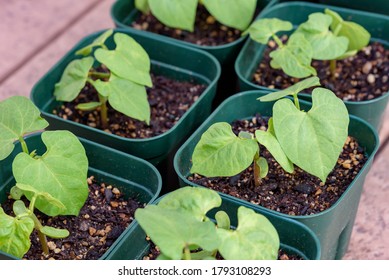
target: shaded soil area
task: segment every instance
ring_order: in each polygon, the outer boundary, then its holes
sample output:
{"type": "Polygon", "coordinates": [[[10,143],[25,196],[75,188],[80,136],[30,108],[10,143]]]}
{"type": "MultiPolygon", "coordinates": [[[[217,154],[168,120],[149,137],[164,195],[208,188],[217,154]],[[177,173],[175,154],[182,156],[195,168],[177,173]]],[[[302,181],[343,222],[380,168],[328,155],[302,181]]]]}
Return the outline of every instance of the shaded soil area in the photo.
{"type": "Polygon", "coordinates": [[[198,5],[195,22],[194,32],[177,29],[167,27],[151,14],[141,14],[132,24],[133,28],[152,32],[199,45],[214,46],[226,44],[234,41],[240,38],[241,34],[241,31],[226,26],[216,21],[214,17],[210,15],[203,5],[198,5]]]}
{"type": "MultiPolygon", "coordinates": [[[[44,256],[39,241],[37,232],[34,230],[31,236],[31,247],[23,259],[39,260],[52,259],[65,260],[92,260],[99,259],[109,248],[134,219],[134,214],[136,209],[145,206],[134,198],[125,199],[122,192],[116,187],[102,183],[98,184],[92,178],[88,178],[89,194],[87,201],[80,211],[79,216],[65,216],[49,217],[36,210],[35,213],[43,225],[51,226],[57,228],[67,229],[70,233],[69,237],[62,239],[57,239],[47,238],[49,250],[49,255],[44,256]]],[[[2,205],[6,213],[12,213],[12,200],[8,200],[7,203],[2,205]]],[[[27,200],[24,204],[28,205],[27,200]]]]}
{"type": "MultiPolygon", "coordinates": [[[[105,131],[122,137],[131,138],[150,138],[162,134],[172,128],[188,110],[204,91],[207,86],[189,81],[177,81],[164,76],[152,75],[153,88],[147,88],[148,100],[150,105],[151,113],[150,125],[140,121],[136,120],[116,111],[108,104],[108,110],[109,126],[105,131]]],[[[88,82],[77,98],[71,102],[64,102],[61,107],[53,111],[53,113],[63,118],[103,130],[101,124],[99,108],[93,111],[82,111],[75,108],[77,104],[98,101],[98,93],[88,82]]]]}
{"type": "MultiPolygon", "coordinates": [[[[241,173],[232,177],[220,177],[208,178],[195,174],[187,178],[195,183],[215,190],[279,212],[291,215],[309,215],[321,212],[327,209],[333,205],[347,189],[352,181],[362,168],[367,159],[364,151],[352,137],[348,137],[336,165],[324,184],[319,178],[309,174],[295,166],[295,171],[291,174],[285,172],[263,145],[260,149],[261,156],[267,159],[269,166],[269,172],[267,176],[263,178],[261,187],[256,188],[254,182],[252,165],[241,173]]],[[[258,115],[249,120],[240,120],[232,123],[233,131],[237,134],[241,131],[248,131],[252,133],[258,129],[266,130],[268,118],[263,118],[258,115]]]]}
{"type": "MultiPolygon", "coordinates": [[[[322,86],[332,91],[340,98],[345,101],[363,101],[377,98],[389,91],[389,50],[386,50],[382,44],[375,42],[369,45],[357,53],[356,55],[343,60],[338,60],[335,78],[334,80],[331,76],[329,65],[329,61],[325,61],[313,60],[312,65],[316,70],[322,86]]],[[[252,78],[252,82],[259,85],[275,89],[284,89],[298,82],[300,79],[287,76],[282,70],[271,68],[269,53],[278,47],[274,41],[269,41],[268,46],[265,50],[261,61],[252,78]]],[[[309,89],[303,92],[311,93],[312,89],[309,89]]],[[[282,38],[284,42],[288,39],[285,36],[282,38]]]]}

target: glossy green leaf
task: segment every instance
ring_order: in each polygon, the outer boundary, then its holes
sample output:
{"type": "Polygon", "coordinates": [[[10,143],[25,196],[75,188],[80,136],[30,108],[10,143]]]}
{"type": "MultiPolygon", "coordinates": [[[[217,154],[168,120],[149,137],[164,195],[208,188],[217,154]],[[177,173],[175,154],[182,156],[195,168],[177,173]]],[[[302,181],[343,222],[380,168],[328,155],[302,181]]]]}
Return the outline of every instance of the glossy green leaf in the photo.
{"type": "Polygon", "coordinates": [[[59,229],[48,226],[43,226],[40,231],[47,236],[51,237],[52,238],[58,239],[65,238],[69,236],[69,231],[65,229],[59,229]]]}
{"type": "Polygon", "coordinates": [[[148,0],[135,0],[135,5],[136,9],[140,10],[141,12],[146,14],[147,13],[148,13],[150,9],[148,4],[148,0]]]}
{"type": "Polygon", "coordinates": [[[10,196],[11,194],[12,199],[17,200],[21,199],[21,198],[23,195],[23,191],[16,186],[13,186],[10,191],[10,196]]]}
{"type": "Polygon", "coordinates": [[[183,29],[188,31],[193,32],[194,28],[195,19],[198,0],[188,0],[184,1],[180,0],[147,0],[152,13],[155,17],[165,25],[169,27],[183,29]]]}
{"type": "Polygon", "coordinates": [[[280,243],[277,231],[267,218],[260,214],[256,213],[251,209],[240,206],[238,209],[238,225],[236,230],[234,231],[222,229],[218,229],[217,232],[220,238],[221,242],[219,247],[219,251],[223,258],[229,260],[276,260],[278,256],[278,252],[280,243]]]}
{"type": "Polygon", "coordinates": [[[262,44],[267,44],[270,38],[270,37],[274,36],[277,32],[284,31],[288,31],[292,30],[293,26],[290,22],[281,20],[277,18],[266,18],[257,20],[252,24],[250,26],[242,35],[250,34],[251,39],[258,42],[262,44]]]}
{"type": "Polygon", "coordinates": [[[25,135],[25,134],[41,130],[48,126],[48,122],[41,117],[39,109],[28,98],[21,96],[14,96],[0,102],[0,160],[4,159],[14,150],[14,142],[25,135]]]}
{"type": "Polygon", "coordinates": [[[34,228],[34,223],[31,219],[27,217],[22,219],[17,219],[6,214],[0,206],[0,250],[17,257],[22,258],[24,254],[28,251],[31,245],[30,240],[30,236],[34,228]]]}
{"type": "MultiPolygon", "coordinates": [[[[371,37],[370,33],[362,26],[354,22],[348,21],[344,21],[338,13],[329,9],[325,9],[325,14],[326,14],[332,17],[331,30],[341,36],[348,38],[349,42],[348,47],[348,51],[357,51],[368,45],[371,37]]],[[[352,55],[350,52],[348,56],[352,55]]]]}
{"type": "Polygon", "coordinates": [[[231,226],[230,219],[228,215],[225,211],[219,211],[215,214],[215,218],[216,222],[218,228],[220,228],[224,229],[229,230],[231,226]]]}
{"type": "Polygon", "coordinates": [[[77,105],[76,104],[76,109],[84,111],[89,111],[94,110],[101,106],[101,102],[90,102],[86,103],[81,103],[77,105]]]}
{"type": "Polygon", "coordinates": [[[113,34],[113,30],[111,29],[108,30],[104,32],[99,36],[90,44],[75,52],[77,53],[74,54],[79,55],[87,56],[90,55],[92,52],[93,48],[97,47],[101,47],[105,46],[104,44],[107,39],[108,38],[113,34]]]}
{"type": "Polygon", "coordinates": [[[342,150],[344,144],[348,134],[349,115],[345,103],[329,90],[322,88],[315,88],[312,94],[312,108],[307,112],[299,111],[295,106],[291,100],[283,99],[276,102],[273,108],[273,114],[274,126],[277,138],[283,150],[289,159],[295,164],[307,172],[318,177],[324,182],[334,167],[342,150]]]}
{"type": "Polygon", "coordinates": [[[277,69],[282,69],[287,75],[298,78],[304,78],[311,75],[316,75],[316,70],[310,65],[311,63],[313,52],[312,48],[309,42],[305,39],[303,35],[294,33],[290,37],[288,41],[286,46],[283,47],[271,52],[269,55],[272,59],[270,63],[272,68],[277,69]]]}
{"type": "Polygon", "coordinates": [[[208,221],[204,222],[200,221],[188,213],[165,208],[154,205],[149,205],[142,209],[137,209],[135,213],[135,217],[145,232],[160,249],[163,254],[172,259],[181,259],[183,254],[183,249],[191,245],[195,245],[207,251],[212,251],[218,248],[218,239],[216,233],[216,228],[212,221],[208,221]]]}
{"type": "MultiPolygon", "coordinates": [[[[47,203],[47,197],[43,196],[39,196],[36,201],[35,207],[44,213],[50,216],[63,215],[78,215],[80,209],[83,205],[88,195],[87,177],[88,163],[84,148],[76,136],[68,131],[47,131],[42,133],[41,137],[43,142],[46,146],[47,150],[45,154],[38,158],[32,158],[25,153],[21,153],[16,156],[13,163],[13,173],[19,188],[24,185],[30,185],[33,189],[43,193],[47,193],[57,200],[58,200],[67,208],[64,210],[56,207],[51,203],[47,203]]],[[[33,194],[31,191],[24,191],[26,196],[30,201],[33,194]]]]}
{"type": "Polygon", "coordinates": [[[128,116],[141,121],[145,121],[148,125],[150,122],[150,106],[148,102],[146,88],[142,85],[137,84],[131,81],[121,78],[112,75],[109,81],[106,82],[99,80],[94,81],[92,84],[101,95],[108,97],[108,101],[113,108],[118,111],[128,116]]]}
{"type": "Polygon", "coordinates": [[[217,176],[233,176],[239,173],[249,167],[259,149],[258,144],[255,139],[238,138],[233,132],[231,127],[228,123],[223,122],[219,123],[216,123],[209,127],[207,131],[203,133],[200,140],[194,150],[192,157],[192,164],[191,172],[210,177],[217,176]]]}
{"type": "Polygon", "coordinates": [[[215,17],[217,21],[227,26],[235,28],[240,30],[244,30],[248,27],[250,23],[253,18],[257,2],[257,0],[234,1],[228,0],[202,0],[202,4],[205,6],[209,13],[215,17]]]}
{"type": "Polygon", "coordinates": [[[13,204],[13,211],[16,216],[22,215],[25,214],[29,214],[29,210],[26,207],[23,201],[19,200],[16,200],[13,204]]]}
{"type": "Polygon", "coordinates": [[[59,82],[55,84],[54,95],[56,100],[69,102],[74,100],[79,94],[81,90],[85,85],[87,81],[90,69],[93,66],[94,60],[92,57],[85,57],[85,58],[73,60],[67,65],[63,73],[59,82]]]}
{"type": "Polygon", "coordinates": [[[164,196],[157,205],[163,208],[175,210],[184,211],[196,218],[197,220],[202,221],[206,220],[206,215],[208,211],[212,209],[220,206],[222,201],[218,193],[210,189],[202,188],[189,187],[185,187],[176,190],[164,196]]]}
{"type": "Polygon", "coordinates": [[[135,83],[151,87],[152,83],[150,75],[150,60],[148,55],[141,45],[138,44],[134,39],[127,35],[122,33],[117,33],[113,35],[116,46],[115,50],[97,49],[94,54],[98,61],[108,67],[109,70],[117,76],[131,81],[135,83]]]}
{"type": "Polygon", "coordinates": [[[274,101],[283,98],[287,96],[292,96],[296,95],[306,89],[311,88],[309,87],[319,86],[320,84],[320,79],[317,77],[312,77],[305,79],[283,90],[279,91],[271,92],[268,94],[257,99],[263,102],[274,101]]]}
{"type": "Polygon", "coordinates": [[[331,17],[322,13],[314,13],[309,16],[308,21],[300,25],[296,32],[303,35],[311,45],[313,50],[313,59],[326,60],[336,59],[338,57],[344,54],[347,50],[349,41],[346,37],[342,36],[337,36],[329,30],[332,21],[331,17]]]}
{"type": "Polygon", "coordinates": [[[267,176],[269,168],[268,163],[266,159],[262,157],[259,157],[256,161],[255,159],[255,163],[259,168],[259,174],[260,178],[265,178],[267,176]]]}

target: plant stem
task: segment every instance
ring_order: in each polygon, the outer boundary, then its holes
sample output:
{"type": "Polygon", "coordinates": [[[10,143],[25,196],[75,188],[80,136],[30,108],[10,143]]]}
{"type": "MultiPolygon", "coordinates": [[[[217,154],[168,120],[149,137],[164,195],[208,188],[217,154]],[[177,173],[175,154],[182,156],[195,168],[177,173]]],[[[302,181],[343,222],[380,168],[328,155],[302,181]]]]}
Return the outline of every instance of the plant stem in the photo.
{"type": "Polygon", "coordinates": [[[108,116],[107,102],[107,98],[102,96],[99,93],[99,100],[101,104],[100,108],[100,112],[101,124],[104,129],[108,127],[108,116]]]}
{"type": "Polygon", "coordinates": [[[279,47],[280,48],[284,47],[284,45],[281,40],[277,35],[273,34],[272,37],[279,47]]]}
{"type": "Polygon", "coordinates": [[[333,80],[335,79],[336,67],[336,59],[332,59],[334,60],[330,60],[330,67],[331,79],[333,80]]]}
{"type": "Polygon", "coordinates": [[[110,73],[100,72],[95,72],[91,71],[93,72],[89,72],[89,75],[95,78],[102,79],[108,79],[110,77],[110,73]]]}
{"type": "Polygon", "coordinates": [[[259,158],[259,154],[258,151],[255,155],[254,160],[254,179],[255,187],[259,187],[261,185],[262,181],[261,177],[260,176],[260,168],[257,163],[257,161],[259,158]]]}
{"type": "Polygon", "coordinates": [[[29,151],[26,143],[23,137],[19,137],[19,141],[20,141],[23,152],[29,154],[29,151]]]}
{"type": "Polygon", "coordinates": [[[41,231],[41,230],[43,227],[39,220],[34,213],[34,208],[37,196],[39,195],[35,194],[31,199],[29,207],[30,213],[29,217],[33,220],[35,229],[38,231],[38,235],[40,243],[41,243],[42,250],[45,255],[48,255],[49,253],[49,248],[48,250],[46,235],[44,235],[41,231]]]}
{"type": "Polygon", "coordinates": [[[297,109],[300,110],[299,100],[298,99],[298,95],[296,94],[293,95],[294,101],[294,103],[297,109]]]}
{"type": "Polygon", "coordinates": [[[191,260],[191,256],[189,247],[187,244],[184,249],[184,260],[191,260]]]}

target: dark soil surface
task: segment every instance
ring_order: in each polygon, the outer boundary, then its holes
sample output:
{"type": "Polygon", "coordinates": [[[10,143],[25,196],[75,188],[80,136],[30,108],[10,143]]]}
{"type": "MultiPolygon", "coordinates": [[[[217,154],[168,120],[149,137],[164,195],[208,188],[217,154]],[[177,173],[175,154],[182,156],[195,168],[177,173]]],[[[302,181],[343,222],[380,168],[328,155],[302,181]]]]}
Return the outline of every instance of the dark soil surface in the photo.
{"type": "MultiPolygon", "coordinates": [[[[148,98],[151,110],[151,117],[149,126],[144,122],[138,121],[112,109],[108,104],[108,109],[109,127],[104,131],[120,136],[128,138],[150,138],[162,134],[172,128],[177,122],[193,104],[206,89],[206,85],[198,84],[186,81],[176,81],[164,76],[152,75],[153,88],[147,88],[148,98]]],[[[95,89],[88,83],[87,84],[77,98],[71,102],[65,102],[58,110],[54,110],[53,113],[65,119],[102,129],[99,111],[97,110],[88,112],[75,109],[76,104],[94,101],[98,101],[98,95],[95,89]]]]}
{"type": "Polygon", "coordinates": [[[239,30],[225,26],[216,21],[214,17],[210,15],[206,9],[202,5],[198,5],[195,22],[195,27],[193,32],[177,29],[167,27],[163,24],[151,14],[141,14],[139,18],[134,22],[132,23],[132,27],[136,29],[148,31],[199,45],[214,46],[221,45],[232,42],[240,38],[241,34],[239,30]]]}
{"type": "MultiPolygon", "coordinates": [[[[107,186],[103,183],[97,184],[92,178],[88,178],[89,194],[87,201],[81,210],[79,216],[65,216],[49,217],[36,210],[35,213],[43,225],[66,229],[70,232],[69,237],[62,239],[56,239],[48,238],[49,256],[44,256],[35,229],[31,237],[31,247],[23,259],[40,260],[46,259],[71,260],[94,260],[101,257],[128,226],[134,218],[135,209],[145,206],[132,198],[124,199],[123,195],[118,188],[111,186],[107,186]]],[[[11,213],[12,205],[9,203],[2,205],[6,213],[11,213]]]]}
{"type": "MultiPolygon", "coordinates": [[[[384,46],[380,43],[374,42],[360,51],[356,55],[346,59],[337,61],[337,70],[335,76],[332,80],[329,68],[329,61],[323,61],[313,60],[312,65],[316,70],[322,86],[329,89],[334,92],[337,96],[345,101],[362,101],[374,99],[389,91],[389,50],[385,50],[384,46]]],[[[276,70],[270,67],[270,60],[269,53],[277,47],[274,41],[270,41],[261,61],[251,80],[256,84],[270,88],[283,89],[295,84],[299,79],[287,76],[281,69],[276,70]]],[[[311,92],[311,89],[304,92],[311,92]]],[[[285,36],[282,41],[286,41],[285,36]]]]}
{"type": "MultiPolygon", "coordinates": [[[[263,146],[260,147],[261,156],[265,157],[269,164],[269,173],[262,181],[262,185],[259,189],[255,187],[253,179],[253,171],[251,166],[240,174],[233,177],[221,177],[209,178],[200,176],[196,174],[187,178],[195,183],[215,190],[279,212],[291,215],[310,215],[326,210],[334,204],[346,190],[363,166],[367,159],[362,148],[358,144],[352,137],[348,137],[341,154],[334,169],[329,175],[325,183],[316,177],[311,175],[297,167],[292,174],[285,172],[263,146]]],[[[256,116],[249,120],[237,121],[232,124],[234,132],[238,134],[240,130],[253,132],[258,129],[267,130],[267,119],[256,116]]]]}

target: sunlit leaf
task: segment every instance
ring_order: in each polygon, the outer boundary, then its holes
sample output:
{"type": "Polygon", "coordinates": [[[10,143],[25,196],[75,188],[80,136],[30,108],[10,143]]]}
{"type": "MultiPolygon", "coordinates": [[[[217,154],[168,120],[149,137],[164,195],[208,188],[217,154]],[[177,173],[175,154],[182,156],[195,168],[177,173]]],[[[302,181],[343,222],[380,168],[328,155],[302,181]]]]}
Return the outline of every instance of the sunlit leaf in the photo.
{"type": "Polygon", "coordinates": [[[40,231],[47,236],[51,237],[52,238],[58,239],[65,238],[69,236],[69,231],[65,229],[59,229],[48,226],[43,226],[40,231]]]}
{"type": "Polygon", "coordinates": [[[90,55],[94,47],[102,47],[107,39],[108,38],[113,34],[113,30],[111,29],[108,30],[104,32],[99,36],[90,44],[75,52],[76,55],[81,55],[85,56],[90,55]]]}
{"type": "Polygon", "coordinates": [[[281,20],[277,18],[266,18],[257,20],[252,24],[250,26],[242,35],[249,34],[251,39],[258,42],[262,44],[267,44],[270,38],[278,32],[283,31],[288,31],[292,30],[293,26],[290,22],[281,20]]]}

